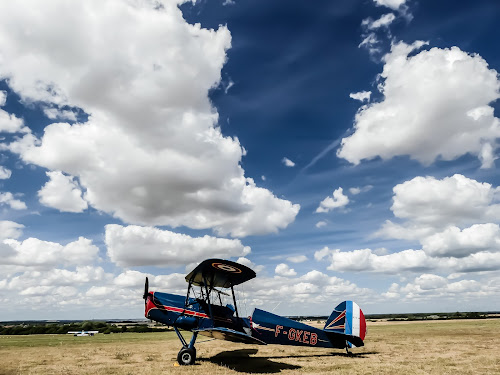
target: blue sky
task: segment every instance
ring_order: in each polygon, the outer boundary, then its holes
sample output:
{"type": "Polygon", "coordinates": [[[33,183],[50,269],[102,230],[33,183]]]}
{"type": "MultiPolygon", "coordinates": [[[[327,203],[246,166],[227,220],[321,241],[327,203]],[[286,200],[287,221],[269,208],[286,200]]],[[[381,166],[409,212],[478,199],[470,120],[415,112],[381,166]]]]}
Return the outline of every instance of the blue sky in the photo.
{"type": "Polygon", "coordinates": [[[500,54],[497,47],[499,6],[497,1],[344,0],[309,3],[298,1],[111,1],[41,2],[24,0],[0,6],[0,319],[141,318],[144,276],[150,276],[152,289],[182,294],[185,290],[184,276],[198,262],[209,257],[225,257],[253,267],[259,276],[240,290],[250,311],[252,305],[284,314],[328,314],[339,302],[352,298],[366,313],[500,310],[500,183],[498,173],[500,54]]]}

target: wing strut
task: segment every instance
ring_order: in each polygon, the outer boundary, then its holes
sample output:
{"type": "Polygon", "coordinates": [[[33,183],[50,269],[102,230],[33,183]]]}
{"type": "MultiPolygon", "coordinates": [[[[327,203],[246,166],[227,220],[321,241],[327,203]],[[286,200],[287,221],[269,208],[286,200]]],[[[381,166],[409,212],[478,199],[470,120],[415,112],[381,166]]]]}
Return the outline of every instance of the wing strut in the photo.
{"type": "Polygon", "coordinates": [[[235,295],[233,285],[231,285],[231,288],[233,300],[234,305],[237,318],[239,319],[238,309],[237,307],[235,295]]]}
{"type": "Polygon", "coordinates": [[[212,325],[213,325],[214,317],[212,311],[210,300],[210,293],[208,288],[208,284],[205,276],[203,276],[206,292],[207,293],[206,300],[208,306],[210,317],[212,321],[212,325]]]}
{"type": "Polygon", "coordinates": [[[187,293],[185,301],[185,307],[189,305],[189,297],[192,284],[192,282],[193,281],[189,280],[188,285],[187,293]]]}

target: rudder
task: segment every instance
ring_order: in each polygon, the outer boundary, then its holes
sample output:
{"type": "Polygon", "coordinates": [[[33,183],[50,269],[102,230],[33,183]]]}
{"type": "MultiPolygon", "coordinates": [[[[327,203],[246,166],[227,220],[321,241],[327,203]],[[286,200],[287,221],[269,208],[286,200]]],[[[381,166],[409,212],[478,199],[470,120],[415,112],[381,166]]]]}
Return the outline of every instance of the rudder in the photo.
{"type": "MultiPolygon", "coordinates": [[[[324,329],[326,331],[335,332],[358,337],[362,340],[364,340],[366,333],[366,321],[363,312],[355,302],[351,301],[345,301],[337,305],[326,322],[324,329]]],[[[353,345],[349,343],[351,347],[353,345]]]]}

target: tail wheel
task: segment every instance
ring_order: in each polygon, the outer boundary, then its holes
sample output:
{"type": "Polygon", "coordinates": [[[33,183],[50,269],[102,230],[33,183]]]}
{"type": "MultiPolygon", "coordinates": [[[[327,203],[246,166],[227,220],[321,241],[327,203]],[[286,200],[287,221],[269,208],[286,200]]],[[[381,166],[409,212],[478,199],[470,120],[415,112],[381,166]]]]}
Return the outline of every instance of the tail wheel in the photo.
{"type": "Polygon", "coordinates": [[[346,344],[345,348],[347,356],[353,356],[353,353],[349,351],[349,349],[351,346],[351,344],[347,341],[346,340],[346,344]]]}
{"type": "Polygon", "coordinates": [[[177,356],[177,360],[180,365],[193,365],[195,362],[196,356],[196,352],[194,348],[182,348],[179,352],[177,356]]]}

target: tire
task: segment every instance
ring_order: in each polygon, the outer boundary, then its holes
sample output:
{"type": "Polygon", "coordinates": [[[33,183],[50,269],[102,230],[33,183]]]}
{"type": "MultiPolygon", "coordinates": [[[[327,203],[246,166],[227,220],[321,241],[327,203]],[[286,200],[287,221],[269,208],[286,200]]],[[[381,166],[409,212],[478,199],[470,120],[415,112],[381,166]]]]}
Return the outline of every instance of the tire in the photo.
{"type": "Polygon", "coordinates": [[[196,357],[196,352],[194,349],[188,348],[182,348],[179,352],[177,356],[177,362],[181,365],[192,365],[195,363],[196,357]]]}

